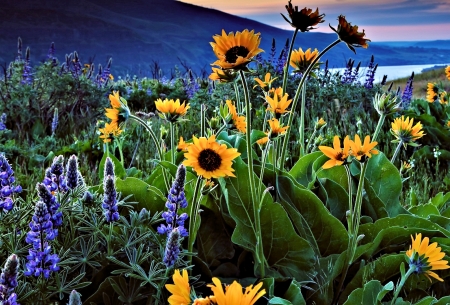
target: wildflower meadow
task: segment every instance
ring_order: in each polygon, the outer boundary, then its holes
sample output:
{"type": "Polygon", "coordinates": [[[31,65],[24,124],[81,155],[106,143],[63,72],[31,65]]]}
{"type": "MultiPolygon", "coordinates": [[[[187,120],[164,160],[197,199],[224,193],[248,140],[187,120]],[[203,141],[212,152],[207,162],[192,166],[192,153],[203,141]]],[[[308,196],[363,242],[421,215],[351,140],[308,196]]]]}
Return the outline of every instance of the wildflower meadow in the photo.
{"type": "Polygon", "coordinates": [[[370,50],[370,35],[340,15],[337,20],[328,20],[337,39],[323,50],[294,48],[295,38],[324,24],[326,16],[318,9],[300,8],[289,1],[280,17],[293,27],[293,36],[280,52],[274,38],[271,51],[260,49],[261,36],[255,28],[213,33],[209,42],[216,61],[209,63],[212,69],[198,74],[177,67],[168,74],[156,69],[151,77],[112,75],[113,60],[102,63],[83,61],[83,55],[75,51],[60,62],[55,56],[56,43],[50,43],[47,59],[37,65],[30,62],[30,50],[19,37],[16,56],[0,78],[0,304],[84,304],[257,305],[402,304],[439,305],[450,304],[450,172],[450,108],[449,103],[450,65],[441,71],[444,80],[428,83],[421,96],[413,94],[415,74],[401,87],[394,88],[385,75],[376,82],[377,60],[368,54],[368,63],[349,61],[344,73],[331,72],[323,56],[338,44],[346,44],[349,54],[370,50]]]}

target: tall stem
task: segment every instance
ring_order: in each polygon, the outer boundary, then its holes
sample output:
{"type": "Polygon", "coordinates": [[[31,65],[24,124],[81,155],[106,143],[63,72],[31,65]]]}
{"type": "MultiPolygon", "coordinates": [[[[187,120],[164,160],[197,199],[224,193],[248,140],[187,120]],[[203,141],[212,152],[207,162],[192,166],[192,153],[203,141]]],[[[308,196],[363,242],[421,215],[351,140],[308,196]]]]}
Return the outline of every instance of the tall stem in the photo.
{"type": "Polygon", "coordinates": [[[408,278],[416,269],[415,265],[410,265],[410,266],[407,272],[404,276],[403,275],[400,282],[397,286],[394,293],[394,296],[391,302],[391,305],[394,305],[397,298],[404,284],[408,278]]]}
{"type": "Polygon", "coordinates": [[[300,126],[299,130],[300,136],[299,134],[300,142],[300,157],[302,157],[305,153],[304,131],[305,129],[305,114],[306,94],[306,81],[303,85],[302,90],[301,107],[300,112],[301,110],[300,122],[300,126]]]}
{"type": "MultiPolygon", "coordinates": [[[[309,150],[310,145],[311,147],[314,145],[310,144],[313,140],[317,132],[317,129],[315,128],[312,134],[308,140],[307,145],[306,143],[306,148],[305,153],[308,154],[309,150]]],[[[299,157],[303,156],[301,155],[301,153],[299,157]]]]}
{"type": "MultiPolygon", "coordinates": [[[[193,249],[193,245],[195,242],[197,234],[196,228],[197,218],[199,216],[198,213],[200,206],[200,200],[198,200],[202,178],[201,176],[198,176],[195,186],[191,204],[190,207],[189,217],[188,244],[188,253],[192,253],[193,249]]],[[[192,256],[190,254],[188,257],[188,265],[190,265],[192,260],[192,256]]]]}
{"type": "MultiPolygon", "coordinates": [[[[317,63],[322,56],[341,41],[338,39],[332,43],[319,53],[317,57],[312,61],[303,75],[297,88],[292,104],[291,110],[290,112],[287,126],[291,126],[292,124],[295,111],[298,101],[301,89],[306,80],[306,79],[316,63],[317,63]]],[[[282,169],[284,168],[287,146],[290,136],[290,132],[291,128],[288,128],[285,135],[281,152],[280,164],[279,168],[282,169]]],[[[301,111],[305,111],[302,108],[301,111]]]]}
{"type": "Polygon", "coordinates": [[[376,141],[376,139],[378,135],[381,130],[383,124],[385,120],[386,116],[383,112],[380,117],[374,133],[372,138],[372,142],[376,141]]]}
{"type": "Polygon", "coordinates": [[[240,98],[239,89],[236,83],[237,82],[233,82],[235,92],[236,100],[237,111],[238,113],[242,113],[242,104],[240,102],[240,98]]]}
{"type": "Polygon", "coordinates": [[[292,50],[294,46],[295,41],[298,31],[297,27],[294,31],[293,35],[291,40],[289,49],[286,63],[284,69],[283,79],[282,88],[283,96],[286,91],[288,74],[289,69],[290,61],[292,50]]]}
{"type": "Polygon", "coordinates": [[[397,146],[393,156],[391,160],[391,163],[395,163],[394,162],[397,156],[398,155],[402,145],[403,145],[403,141],[399,140],[401,141],[397,144],[399,145],[397,146]]]}
{"type": "Polygon", "coordinates": [[[169,122],[170,129],[170,133],[171,151],[171,161],[174,165],[175,163],[175,152],[176,148],[175,143],[175,131],[174,124],[173,122],[169,122]]]}
{"type": "Polygon", "coordinates": [[[248,169],[250,189],[250,200],[252,204],[253,208],[255,224],[258,251],[257,259],[260,266],[260,273],[259,277],[264,278],[265,272],[264,256],[260,257],[261,253],[263,253],[262,234],[261,230],[259,201],[257,198],[256,189],[256,185],[254,177],[253,162],[252,150],[251,135],[251,120],[252,122],[251,113],[251,107],[248,86],[246,81],[245,74],[242,70],[239,70],[244,92],[245,105],[246,123],[246,133],[248,169]]]}
{"type": "Polygon", "coordinates": [[[353,232],[356,239],[357,237],[359,229],[359,228],[361,213],[363,192],[364,186],[364,180],[365,174],[367,167],[368,161],[367,161],[362,165],[359,179],[358,186],[355,203],[355,207],[353,219],[353,226],[354,224],[353,232]]]}

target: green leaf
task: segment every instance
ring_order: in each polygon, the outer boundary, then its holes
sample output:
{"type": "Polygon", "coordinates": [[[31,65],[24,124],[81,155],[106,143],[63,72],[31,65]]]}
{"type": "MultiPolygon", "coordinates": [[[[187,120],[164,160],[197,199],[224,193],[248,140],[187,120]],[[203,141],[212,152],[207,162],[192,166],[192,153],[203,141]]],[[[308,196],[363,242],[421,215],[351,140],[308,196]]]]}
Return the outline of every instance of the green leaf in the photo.
{"type": "MultiPolygon", "coordinates": [[[[314,262],[314,253],[306,240],[297,235],[284,209],[278,204],[274,203],[270,195],[267,193],[261,203],[260,215],[262,232],[262,239],[265,257],[269,265],[268,275],[276,277],[294,277],[300,281],[309,279],[308,272],[312,269],[314,262]]],[[[237,224],[232,235],[232,241],[236,244],[253,253],[255,257],[257,250],[256,235],[255,231],[256,225],[254,217],[254,210],[250,197],[250,188],[249,183],[248,168],[241,158],[237,158],[233,166],[235,171],[236,178],[219,179],[221,188],[225,196],[227,205],[231,216],[237,224]]],[[[255,261],[254,268],[255,274],[259,274],[259,263],[255,261]]],[[[261,183],[255,175],[256,184],[261,183]]]]}
{"type": "Polygon", "coordinates": [[[440,215],[438,208],[434,205],[430,204],[423,204],[425,205],[421,205],[414,207],[413,207],[408,211],[411,212],[411,213],[426,219],[430,217],[430,215],[440,215]]]}
{"type": "Polygon", "coordinates": [[[365,284],[363,288],[359,288],[353,291],[349,296],[347,300],[343,305],[363,304],[367,304],[376,305],[381,303],[378,297],[381,293],[387,292],[381,283],[377,280],[372,280],[365,284]]]}
{"type": "Polygon", "coordinates": [[[160,190],[148,184],[137,178],[129,177],[124,180],[120,179],[116,179],[116,187],[117,191],[122,193],[123,196],[131,195],[130,201],[134,201],[138,202],[137,207],[138,211],[145,207],[149,211],[155,212],[164,210],[166,198],[160,190]]]}
{"type": "Polygon", "coordinates": [[[277,187],[283,206],[289,205],[297,210],[303,219],[304,232],[308,235],[301,236],[312,243],[312,245],[316,244],[320,250],[321,256],[326,256],[330,254],[339,253],[343,252],[348,247],[348,235],[347,231],[341,222],[330,213],[325,207],[321,200],[312,192],[306,189],[301,189],[294,184],[288,177],[280,176],[278,178],[277,187]],[[312,232],[315,240],[311,240],[308,232],[312,232]]]}
{"type": "Polygon", "coordinates": [[[275,298],[270,299],[268,304],[285,305],[291,305],[293,304],[289,301],[278,297],[273,297],[275,298]]]}
{"type": "Polygon", "coordinates": [[[263,131],[257,130],[252,130],[251,133],[250,137],[251,143],[252,145],[256,143],[259,140],[266,137],[267,135],[263,131]]]}
{"type": "Polygon", "coordinates": [[[293,176],[296,181],[302,185],[308,188],[309,185],[314,182],[316,178],[316,174],[314,168],[314,162],[319,158],[326,160],[327,156],[324,156],[322,152],[318,151],[319,152],[314,152],[306,155],[302,157],[297,161],[289,172],[289,174],[293,176]]]}
{"type": "Polygon", "coordinates": [[[124,179],[127,177],[126,171],[122,164],[121,163],[114,155],[105,153],[102,158],[99,165],[99,177],[100,181],[103,181],[104,177],[104,169],[107,156],[111,159],[114,165],[114,170],[115,176],[119,178],[124,179]]]}
{"type": "Polygon", "coordinates": [[[301,292],[301,285],[296,280],[292,280],[291,284],[286,292],[283,297],[291,303],[295,305],[306,305],[306,303],[301,292]]]}

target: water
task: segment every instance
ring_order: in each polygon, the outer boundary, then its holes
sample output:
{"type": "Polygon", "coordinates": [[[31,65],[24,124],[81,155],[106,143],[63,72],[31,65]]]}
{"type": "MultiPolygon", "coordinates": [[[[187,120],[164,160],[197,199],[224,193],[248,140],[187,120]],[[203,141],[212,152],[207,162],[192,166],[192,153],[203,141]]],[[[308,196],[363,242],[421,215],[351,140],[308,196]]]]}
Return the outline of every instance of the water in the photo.
{"type": "MultiPolygon", "coordinates": [[[[424,69],[436,66],[447,66],[444,64],[429,64],[425,65],[414,65],[392,66],[378,66],[375,76],[375,82],[378,83],[382,81],[383,75],[388,75],[387,81],[391,81],[397,79],[411,76],[411,73],[419,74],[424,69]]],[[[363,83],[364,79],[365,81],[366,67],[362,67],[359,74],[361,78],[360,79],[363,83]]],[[[329,70],[334,72],[340,71],[342,75],[345,69],[345,68],[334,68],[329,70]]]]}

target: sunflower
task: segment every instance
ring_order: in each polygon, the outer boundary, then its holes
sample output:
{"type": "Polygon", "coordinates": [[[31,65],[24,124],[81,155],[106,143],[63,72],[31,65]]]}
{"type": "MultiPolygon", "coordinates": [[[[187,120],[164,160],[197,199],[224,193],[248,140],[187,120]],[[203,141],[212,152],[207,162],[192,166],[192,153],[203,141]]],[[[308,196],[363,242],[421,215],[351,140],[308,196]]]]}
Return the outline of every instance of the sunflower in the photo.
{"type": "Polygon", "coordinates": [[[106,123],[104,127],[105,128],[99,128],[99,130],[101,134],[99,137],[102,139],[104,143],[108,143],[111,142],[111,141],[122,133],[122,131],[118,125],[117,124],[107,123],[106,123]]]}
{"type": "MultiPolygon", "coordinates": [[[[290,64],[294,69],[296,69],[294,72],[304,73],[309,66],[317,57],[319,53],[317,49],[311,52],[311,48],[308,49],[304,52],[301,47],[297,50],[293,50],[291,55],[290,64]]],[[[320,63],[316,63],[314,67],[314,69],[318,68],[320,63]]]]}
{"type": "Polygon", "coordinates": [[[337,30],[330,25],[329,25],[332,30],[337,33],[338,36],[341,41],[347,44],[348,47],[356,54],[354,47],[360,47],[367,48],[368,44],[367,42],[372,40],[364,38],[365,34],[364,29],[362,32],[358,32],[358,26],[352,26],[351,23],[347,22],[345,16],[341,15],[338,18],[339,24],[337,30]]]}
{"type": "Polygon", "coordinates": [[[182,270],[182,276],[177,268],[172,277],[174,284],[166,284],[165,286],[168,291],[172,294],[168,299],[169,305],[186,305],[191,304],[190,293],[190,288],[188,274],[187,270],[182,270]]]}
{"type": "Polygon", "coordinates": [[[271,139],[275,138],[280,135],[284,134],[289,127],[290,126],[287,126],[283,127],[278,120],[279,119],[274,118],[270,120],[268,120],[271,132],[270,133],[270,137],[271,139]]]}
{"type": "Polygon", "coordinates": [[[348,135],[344,139],[344,146],[342,149],[340,143],[339,136],[335,136],[333,143],[333,148],[326,146],[319,146],[319,150],[321,150],[326,156],[330,158],[322,167],[323,169],[327,169],[331,168],[335,166],[346,164],[347,159],[350,154],[351,141],[348,135]]]}
{"type": "Polygon", "coordinates": [[[113,94],[110,94],[109,97],[110,102],[112,107],[115,108],[120,108],[121,104],[120,103],[120,96],[118,91],[113,91],[113,94]]]}
{"type": "Polygon", "coordinates": [[[245,133],[246,133],[246,117],[244,116],[239,116],[237,113],[236,107],[235,106],[231,100],[226,100],[226,103],[230,113],[232,117],[234,127],[240,132],[245,133]]]}
{"type": "Polygon", "coordinates": [[[277,87],[279,88],[272,88],[269,90],[268,95],[272,98],[276,97],[274,96],[277,95],[278,97],[278,99],[282,99],[283,95],[283,91],[282,87],[277,87]]]}
{"type": "Polygon", "coordinates": [[[436,242],[429,245],[429,238],[425,237],[422,241],[422,233],[417,234],[415,239],[411,236],[412,244],[406,254],[409,260],[409,264],[410,268],[415,268],[415,274],[424,274],[431,281],[430,276],[442,282],[444,281],[439,276],[435,273],[430,270],[442,270],[450,268],[448,265],[448,261],[441,259],[445,257],[445,253],[440,251],[441,249],[436,242]]]}
{"type": "Polygon", "coordinates": [[[274,99],[269,96],[266,97],[267,103],[268,101],[269,106],[266,111],[270,111],[275,114],[275,116],[279,117],[279,115],[283,114],[289,111],[285,110],[288,108],[292,101],[292,99],[288,100],[288,95],[286,92],[283,97],[280,100],[277,94],[274,95],[274,99]]]}
{"type": "Polygon", "coordinates": [[[246,30],[239,32],[226,34],[225,30],[222,30],[222,35],[217,35],[213,36],[214,42],[210,42],[214,52],[218,59],[218,60],[211,65],[219,66],[222,70],[231,69],[245,69],[247,64],[251,61],[253,57],[264,51],[259,48],[260,40],[260,33],[255,34],[253,30],[251,31],[246,30]]]}
{"type": "Polygon", "coordinates": [[[325,126],[327,124],[325,120],[322,118],[321,118],[317,120],[315,124],[315,129],[318,130],[325,126]]]}
{"type": "Polygon", "coordinates": [[[114,93],[109,95],[110,105],[111,103],[112,108],[105,108],[106,113],[105,114],[110,120],[111,118],[111,125],[115,125],[119,126],[127,120],[130,114],[130,111],[127,105],[127,101],[124,98],[120,97],[119,92],[115,91],[112,92],[114,93]]]}
{"type": "Polygon", "coordinates": [[[439,100],[440,104],[447,105],[449,101],[449,99],[448,95],[446,91],[442,91],[439,96],[440,97],[439,100]]]}
{"type": "Polygon", "coordinates": [[[312,9],[306,7],[299,11],[298,10],[298,6],[295,6],[295,10],[290,0],[287,6],[285,6],[290,18],[290,20],[281,14],[284,19],[293,27],[301,31],[302,32],[306,32],[315,28],[312,27],[324,22],[323,17],[326,15],[320,14],[317,7],[315,12],[312,12],[312,9]]]}
{"type": "Polygon", "coordinates": [[[447,77],[449,81],[450,79],[450,65],[446,67],[445,70],[446,77],[447,77]]]}
{"type": "Polygon", "coordinates": [[[377,142],[370,142],[370,137],[371,136],[367,135],[364,140],[364,144],[362,144],[360,137],[356,133],[355,137],[355,141],[350,141],[351,151],[351,155],[355,157],[358,160],[364,162],[366,159],[371,157],[371,154],[378,154],[378,151],[376,149],[372,149],[379,143],[377,142]]]}
{"type": "Polygon", "coordinates": [[[186,143],[183,138],[184,137],[180,137],[179,143],[178,143],[177,147],[177,151],[187,151],[187,149],[191,143],[186,143]]]}
{"type": "Polygon", "coordinates": [[[266,144],[269,141],[268,132],[265,134],[268,135],[256,141],[257,144],[261,146],[266,144]]]}
{"type": "Polygon", "coordinates": [[[262,282],[261,282],[255,286],[251,285],[247,287],[243,293],[243,287],[235,280],[231,285],[227,286],[224,293],[221,281],[217,278],[212,278],[213,284],[209,284],[206,286],[210,287],[214,295],[216,305],[252,305],[260,298],[266,293],[265,289],[260,290],[263,284],[262,282]]]}
{"type": "Polygon", "coordinates": [[[234,71],[230,70],[224,70],[220,68],[212,67],[213,72],[209,75],[209,79],[214,80],[212,81],[218,80],[221,82],[225,83],[227,82],[231,82],[235,80],[237,75],[234,71]]]}
{"type": "Polygon", "coordinates": [[[161,113],[161,117],[167,120],[167,121],[174,122],[180,118],[180,117],[185,116],[187,111],[190,107],[189,103],[186,106],[184,101],[181,105],[179,100],[178,98],[175,102],[173,99],[169,100],[166,98],[164,101],[158,98],[155,102],[156,109],[161,113]]]}
{"type": "Polygon", "coordinates": [[[207,297],[205,298],[198,298],[193,301],[192,305],[210,305],[212,301],[213,303],[215,299],[214,297],[207,297]]]}
{"type": "Polygon", "coordinates": [[[200,175],[207,179],[223,177],[229,176],[234,177],[232,165],[232,161],[241,154],[234,148],[229,148],[224,144],[217,143],[214,135],[208,138],[203,137],[197,138],[193,136],[193,144],[188,147],[188,152],[184,154],[186,160],[182,162],[186,166],[190,166],[200,175]]]}
{"type": "Polygon", "coordinates": [[[432,103],[438,100],[438,96],[439,88],[433,83],[428,83],[427,88],[427,98],[426,98],[429,103],[432,103]]]}
{"type": "Polygon", "coordinates": [[[232,117],[233,118],[234,118],[238,116],[236,107],[233,102],[234,101],[229,100],[226,100],[226,105],[227,103],[228,110],[232,117]]]}
{"type": "Polygon", "coordinates": [[[401,118],[396,118],[391,124],[391,133],[398,139],[391,142],[397,143],[401,141],[404,145],[418,146],[418,145],[413,142],[422,137],[424,134],[422,130],[422,124],[419,122],[413,127],[414,119],[407,117],[406,116],[406,120],[403,115],[401,118]]]}
{"type": "Polygon", "coordinates": [[[253,79],[259,84],[253,87],[254,90],[258,85],[262,88],[264,92],[268,92],[270,90],[272,82],[277,79],[277,77],[273,78],[271,78],[271,75],[268,71],[265,76],[264,81],[260,80],[262,79],[257,78],[253,79]]]}

